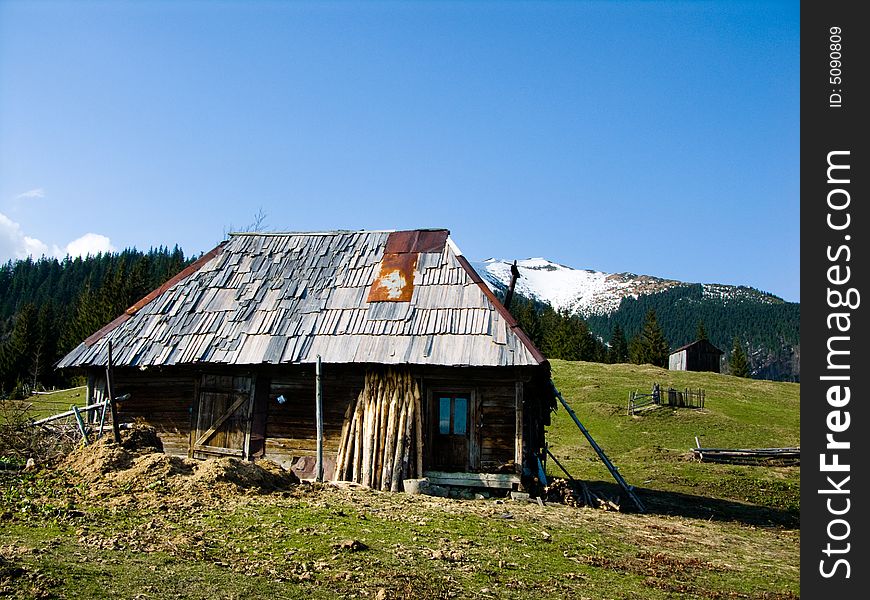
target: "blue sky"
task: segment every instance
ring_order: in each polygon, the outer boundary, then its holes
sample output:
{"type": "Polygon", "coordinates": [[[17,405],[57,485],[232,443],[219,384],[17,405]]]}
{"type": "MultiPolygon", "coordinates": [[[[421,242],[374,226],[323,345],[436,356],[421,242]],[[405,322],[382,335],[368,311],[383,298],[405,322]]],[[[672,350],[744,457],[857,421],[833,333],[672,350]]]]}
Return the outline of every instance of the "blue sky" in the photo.
{"type": "Polygon", "coordinates": [[[210,250],[229,229],[246,227],[261,208],[271,230],[447,228],[471,260],[542,256],[573,267],[648,274],[690,281],[749,285],[799,301],[799,2],[347,2],[0,2],[0,261],[20,256],[179,244],[188,254],[210,250]]]}

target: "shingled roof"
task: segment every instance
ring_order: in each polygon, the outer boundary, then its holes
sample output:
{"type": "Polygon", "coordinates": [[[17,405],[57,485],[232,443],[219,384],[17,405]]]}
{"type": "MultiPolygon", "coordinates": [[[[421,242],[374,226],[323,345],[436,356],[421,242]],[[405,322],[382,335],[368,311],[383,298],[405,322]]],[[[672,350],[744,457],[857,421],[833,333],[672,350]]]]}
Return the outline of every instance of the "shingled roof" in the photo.
{"type": "Polygon", "coordinates": [[[671,351],[669,354],[675,354],[692,347],[698,346],[703,352],[723,354],[725,353],[707,340],[696,340],[671,351]]]}
{"type": "Polygon", "coordinates": [[[106,365],[109,340],[113,346],[113,365],[137,367],[210,363],[236,365],[312,363],[319,354],[324,362],[490,366],[541,365],[545,360],[450,240],[448,230],[416,230],[399,232],[339,231],[316,233],[254,233],[236,234],[89,338],[60,361],[58,368],[106,365]]]}

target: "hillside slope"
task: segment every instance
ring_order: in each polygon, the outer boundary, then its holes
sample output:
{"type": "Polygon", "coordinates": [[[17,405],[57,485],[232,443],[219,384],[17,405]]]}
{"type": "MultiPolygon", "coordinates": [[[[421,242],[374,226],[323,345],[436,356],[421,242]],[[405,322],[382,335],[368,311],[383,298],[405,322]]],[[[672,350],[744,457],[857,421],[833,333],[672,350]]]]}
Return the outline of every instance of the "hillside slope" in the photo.
{"type": "MultiPolygon", "coordinates": [[[[581,420],[631,485],[641,488],[641,498],[667,512],[667,503],[694,504],[699,511],[715,518],[745,518],[747,511],[761,522],[796,525],[799,512],[799,467],[746,466],[702,463],[686,459],[696,435],[704,447],[744,448],[800,446],[800,385],[791,383],[751,380],[711,373],[674,372],[647,365],[606,364],[552,360],[554,381],[581,420]],[[704,389],[706,393],[705,409],[684,409],[657,408],[636,416],[627,415],[627,400],[632,390],[648,393],[656,382],[666,387],[704,389]]],[[[565,411],[560,406],[547,433],[550,449],[576,479],[611,482],[611,477],[565,411]]],[[[554,463],[547,467],[555,475],[563,476],[554,463]]]]}

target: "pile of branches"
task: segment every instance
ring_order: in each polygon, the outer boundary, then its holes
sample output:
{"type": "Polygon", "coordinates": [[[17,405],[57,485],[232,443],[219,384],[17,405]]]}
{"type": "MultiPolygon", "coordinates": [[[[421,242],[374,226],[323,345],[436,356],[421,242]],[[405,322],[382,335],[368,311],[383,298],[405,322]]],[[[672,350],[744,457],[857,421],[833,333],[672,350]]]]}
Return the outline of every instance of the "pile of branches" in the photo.
{"type": "Polygon", "coordinates": [[[67,420],[38,426],[34,426],[29,414],[31,407],[29,402],[13,400],[0,401],[0,457],[14,466],[23,466],[30,459],[39,464],[51,464],[63,458],[81,442],[81,435],[76,424],[67,420]]]}
{"type": "Polygon", "coordinates": [[[419,385],[406,369],[372,369],[366,374],[364,387],[356,401],[350,404],[345,416],[335,470],[336,479],[356,482],[375,489],[401,491],[403,479],[422,476],[422,403],[419,385]]]}

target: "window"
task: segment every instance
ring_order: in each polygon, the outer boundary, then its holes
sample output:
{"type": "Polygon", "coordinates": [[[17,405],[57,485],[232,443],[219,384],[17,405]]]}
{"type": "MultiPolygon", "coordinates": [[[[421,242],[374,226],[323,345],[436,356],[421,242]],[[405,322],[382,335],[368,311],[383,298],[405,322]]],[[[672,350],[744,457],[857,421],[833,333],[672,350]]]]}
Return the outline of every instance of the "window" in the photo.
{"type": "Polygon", "coordinates": [[[441,435],[466,435],[468,426],[468,412],[469,400],[467,396],[459,395],[440,395],[438,409],[438,430],[441,435]]]}

